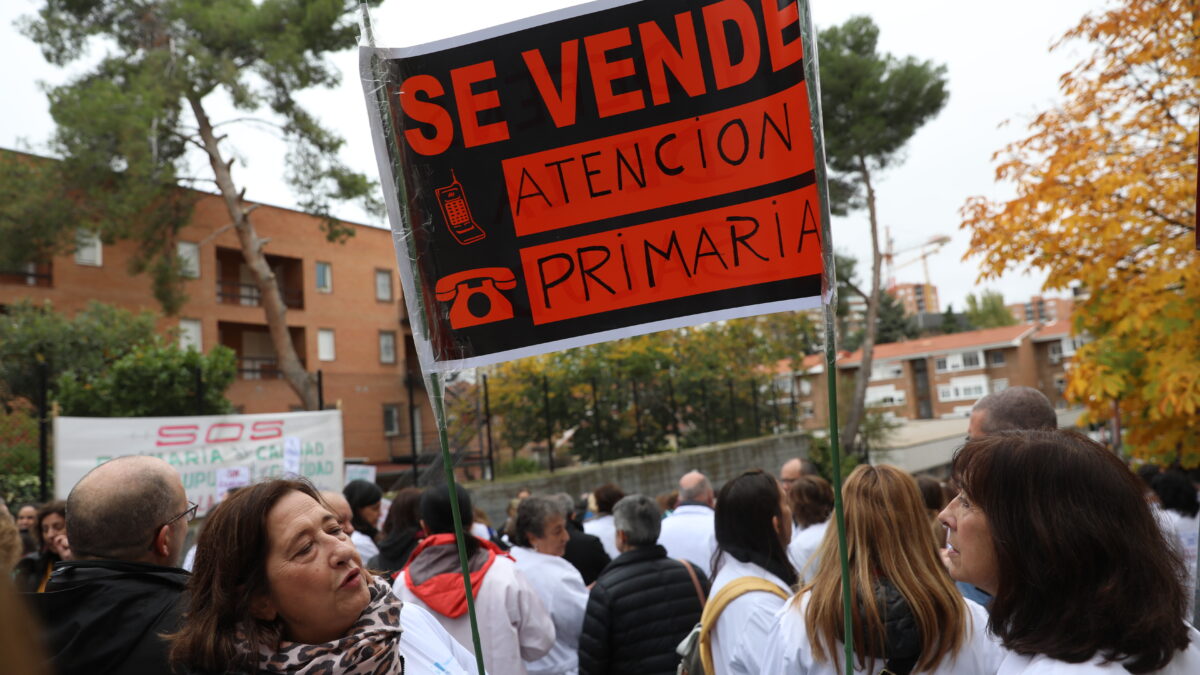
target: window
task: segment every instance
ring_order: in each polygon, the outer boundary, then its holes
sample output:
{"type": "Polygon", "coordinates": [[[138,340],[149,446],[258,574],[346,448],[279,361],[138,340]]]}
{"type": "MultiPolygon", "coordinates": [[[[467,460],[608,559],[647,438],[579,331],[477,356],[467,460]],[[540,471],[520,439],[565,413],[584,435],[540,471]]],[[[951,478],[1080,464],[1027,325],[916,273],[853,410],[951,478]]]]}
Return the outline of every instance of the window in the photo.
{"type": "Polygon", "coordinates": [[[318,292],[327,293],[332,293],[332,268],[330,263],[326,262],[316,262],[316,287],[318,292]]]}
{"type": "Polygon", "coordinates": [[[890,406],[904,405],[906,401],[906,394],[904,390],[899,390],[893,385],[876,386],[868,387],[865,395],[865,404],[867,407],[890,406]]]}
{"type": "Polygon", "coordinates": [[[988,353],[989,365],[994,366],[1004,366],[1006,362],[1004,352],[997,350],[988,353]]]}
{"type": "Polygon", "coordinates": [[[77,264],[88,266],[102,266],[102,245],[98,234],[94,232],[83,230],[78,230],[76,234],[76,249],[74,257],[77,264]]]}
{"type": "Polygon", "coordinates": [[[195,279],[200,277],[200,270],[199,247],[199,243],[181,241],[177,243],[177,255],[181,259],[182,271],[183,276],[187,278],[195,279]]]}
{"type": "Polygon", "coordinates": [[[386,364],[392,364],[396,363],[396,333],[392,331],[380,331],[379,338],[380,362],[386,364]]]}
{"type": "Polygon", "coordinates": [[[202,351],[202,328],[200,320],[184,318],[180,320],[179,346],[181,350],[194,349],[197,351],[202,351]]]}
{"type": "Polygon", "coordinates": [[[812,382],[808,377],[799,380],[799,391],[802,396],[810,396],[812,393],[812,382]]]}
{"type": "Polygon", "coordinates": [[[991,380],[990,385],[990,390],[992,394],[1008,388],[1008,378],[999,378],[991,380]]]}
{"type": "Polygon", "coordinates": [[[1062,360],[1063,352],[1061,342],[1055,342],[1049,344],[1048,351],[1049,359],[1052,364],[1057,364],[1062,360]]]}
{"type": "Polygon", "coordinates": [[[376,300],[384,302],[391,302],[393,298],[392,289],[391,274],[389,270],[375,270],[375,288],[376,300]]]}
{"type": "Polygon", "coordinates": [[[938,386],[938,397],[940,401],[974,400],[985,396],[988,380],[984,376],[953,377],[948,384],[942,384],[938,386]]]}
{"type": "Polygon", "coordinates": [[[400,416],[399,405],[395,404],[383,404],[383,423],[385,436],[397,436],[400,432],[400,416]]]}
{"type": "Polygon", "coordinates": [[[901,362],[894,362],[873,363],[870,380],[893,379],[897,379],[903,377],[903,367],[901,362]]]}
{"type": "Polygon", "coordinates": [[[333,330],[329,329],[320,329],[318,332],[318,359],[321,361],[332,361],[336,359],[335,340],[335,334],[333,330]]]}
{"type": "Polygon", "coordinates": [[[949,372],[979,368],[982,362],[982,354],[978,351],[971,351],[952,354],[936,359],[936,368],[937,372],[949,372]]]}

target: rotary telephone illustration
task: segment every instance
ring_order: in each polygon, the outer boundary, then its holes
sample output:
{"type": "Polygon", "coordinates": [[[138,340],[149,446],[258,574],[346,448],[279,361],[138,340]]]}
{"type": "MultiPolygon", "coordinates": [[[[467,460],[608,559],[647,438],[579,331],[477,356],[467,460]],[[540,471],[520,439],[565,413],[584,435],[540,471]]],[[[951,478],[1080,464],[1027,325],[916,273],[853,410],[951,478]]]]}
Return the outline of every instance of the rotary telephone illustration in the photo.
{"type": "Polygon", "coordinates": [[[452,183],[445,187],[435,189],[435,194],[445,222],[451,233],[460,245],[466,245],[485,238],[486,234],[474,220],[464,194],[463,187],[458,181],[452,169],[451,173],[452,183]]]}
{"type": "Polygon", "coordinates": [[[435,286],[435,296],[437,300],[451,303],[449,314],[451,328],[460,329],[510,319],[514,316],[512,304],[500,291],[514,289],[517,285],[514,273],[505,267],[487,267],[453,273],[438,280],[435,286]]]}

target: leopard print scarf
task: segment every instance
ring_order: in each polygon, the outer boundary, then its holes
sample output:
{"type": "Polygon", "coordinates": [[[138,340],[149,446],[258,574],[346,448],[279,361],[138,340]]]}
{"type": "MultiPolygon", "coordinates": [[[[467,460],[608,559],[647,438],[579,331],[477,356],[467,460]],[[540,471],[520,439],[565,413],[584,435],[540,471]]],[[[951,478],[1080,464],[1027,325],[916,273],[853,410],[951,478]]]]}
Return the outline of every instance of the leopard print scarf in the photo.
{"type": "Polygon", "coordinates": [[[292,675],[404,675],[404,659],[399,650],[401,632],[400,617],[402,603],[392,592],[388,583],[376,576],[370,584],[370,601],[348,635],[334,641],[313,645],[281,640],[275,650],[266,645],[259,645],[259,669],[269,673],[292,675]]]}

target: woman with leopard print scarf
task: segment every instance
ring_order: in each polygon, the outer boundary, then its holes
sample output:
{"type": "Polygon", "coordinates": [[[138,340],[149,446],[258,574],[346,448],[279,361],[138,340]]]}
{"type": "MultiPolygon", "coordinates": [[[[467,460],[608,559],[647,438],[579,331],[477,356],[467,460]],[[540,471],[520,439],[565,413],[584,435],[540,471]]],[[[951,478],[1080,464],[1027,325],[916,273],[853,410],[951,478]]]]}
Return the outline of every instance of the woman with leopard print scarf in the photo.
{"type": "Polygon", "coordinates": [[[400,602],[385,580],[371,576],[314,487],[305,480],[269,480],[237,491],[212,511],[198,542],[194,572],[187,591],[188,609],[182,630],[170,637],[172,660],[178,670],[202,673],[265,673],[307,675],[399,675],[407,673],[475,673],[473,656],[452,638],[426,610],[400,602]]]}

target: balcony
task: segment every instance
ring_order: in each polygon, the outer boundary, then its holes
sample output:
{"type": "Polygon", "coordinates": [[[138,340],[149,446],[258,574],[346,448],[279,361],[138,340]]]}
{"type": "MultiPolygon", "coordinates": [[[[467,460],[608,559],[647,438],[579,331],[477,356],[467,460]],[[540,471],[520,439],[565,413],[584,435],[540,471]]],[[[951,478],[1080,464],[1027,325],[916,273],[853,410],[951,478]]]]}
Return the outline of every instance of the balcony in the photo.
{"type": "Polygon", "coordinates": [[[15,269],[0,269],[0,284],[13,285],[21,285],[31,287],[49,288],[53,286],[52,267],[50,263],[28,263],[15,269]]]}
{"type": "Polygon", "coordinates": [[[273,357],[239,357],[238,362],[238,378],[246,380],[256,380],[277,379],[281,378],[282,374],[278,367],[277,360],[273,357]]]}
{"type": "MultiPolygon", "coordinates": [[[[241,251],[237,249],[218,247],[217,252],[217,269],[216,296],[218,303],[248,307],[260,307],[263,303],[262,293],[245,263],[241,251]]],[[[266,261],[274,275],[279,286],[285,306],[290,309],[304,309],[303,260],[281,256],[267,255],[266,261]]]]}
{"type": "MultiPolygon", "coordinates": [[[[262,293],[256,284],[225,281],[217,281],[217,297],[219,302],[223,304],[231,304],[252,307],[262,306],[262,293]]],[[[284,303],[289,309],[303,309],[303,295],[301,291],[293,289],[280,288],[284,303]]]]}
{"type": "MultiPolygon", "coordinates": [[[[221,344],[235,351],[238,361],[238,378],[244,380],[277,380],[283,377],[269,331],[265,325],[218,321],[219,340],[221,344]]],[[[305,331],[303,327],[288,327],[291,341],[301,361],[301,366],[305,365],[305,331]]]]}

